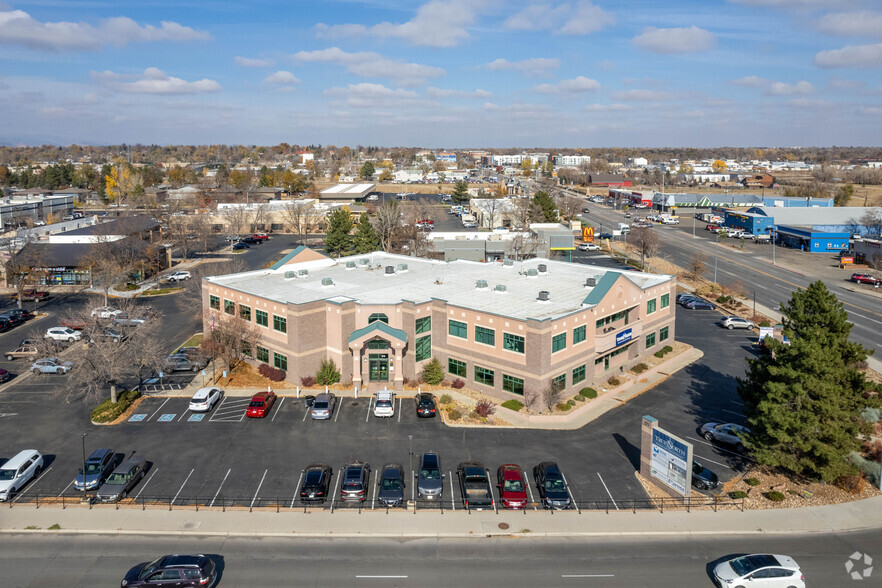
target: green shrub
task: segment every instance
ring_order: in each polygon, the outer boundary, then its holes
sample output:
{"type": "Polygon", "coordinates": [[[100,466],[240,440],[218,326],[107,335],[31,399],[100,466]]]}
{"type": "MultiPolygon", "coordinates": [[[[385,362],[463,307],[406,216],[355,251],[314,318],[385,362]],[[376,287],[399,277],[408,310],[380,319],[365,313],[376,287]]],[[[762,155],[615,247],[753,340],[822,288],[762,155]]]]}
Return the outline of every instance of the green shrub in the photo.
{"type": "Polygon", "coordinates": [[[597,391],[590,387],[586,387],[579,391],[580,396],[584,397],[588,399],[593,399],[597,397],[597,391]]]}
{"type": "Polygon", "coordinates": [[[462,416],[460,412],[459,411],[454,409],[455,410],[450,410],[448,413],[448,417],[451,421],[455,421],[459,420],[462,416]]]}
{"type": "Polygon", "coordinates": [[[745,479],[745,481],[748,485],[753,487],[757,486],[761,483],[759,479],[754,477],[749,478],[745,479]]]}
{"type": "Polygon", "coordinates": [[[716,303],[722,304],[726,303],[732,300],[733,299],[729,296],[724,295],[720,296],[716,299],[716,303]]]}
{"type": "Polygon", "coordinates": [[[729,493],[730,498],[735,499],[743,499],[748,497],[748,496],[747,492],[741,491],[735,491],[729,493]]]}
{"type": "Polygon", "coordinates": [[[440,398],[439,400],[442,405],[446,405],[450,404],[453,400],[451,396],[448,394],[443,394],[440,398]]]}
{"type": "Polygon", "coordinates": [[[340,373],[332,359],[325,359],[320,362],[320,367],[315,377],[316,381],[319,385],[331,385],[340,381],[340,373]]]}
{"type": "Polygon", "coordinates": [[[103,423],[112,422],[128,409],[131,405],[140,395],[140,391],[124,391],[118,395],[118,402],[114,405],[109,398],[97,406],[91,413],[91,420],[98,423],[103,423]]]}
{"type": "Polygon", "coordinates": [[[760,322],[758,326],[763,327],[767,327],[771,326],[771,325],[770,321],[766,320],[764,320],[760,322]]]}
{"type": "Polygon", "coordinates": [[[766,497],[773,502],[780,502],[784,501],[786,497],[785,494],[779,491],[771,491],[766,494],[766,497]]]}
{"type": "Polygon", "coordinates": [[[646,363],[642,363],[642,362],[630,368],[632,369],[630,370],[636,374],[640,374],[644,372],[649,369],[649,367],[646,363]]]}
{"type": "Polygon", "coordinates": [[[568,411],[572,408],[569,404],[565,403],[561,403],[556,405],[556,409],[560,411],[568,411]]]}
{"type": "Polygon", "coordinates": [[[575,400],[571,399],[567,401],[567,404],[571,406],[575,406],[576,402],[575,400]]]}
{"type": "Polygon", "coordinates": [[[442,382],[444,378],[444,372],[440,363],[437,358],[432,358],[432,360],[426,363],[423,367],[421,374],[422,380],[431,385],[436,385],[442,382]]]}
{"type": "Polygon", "coordinates": [[[667,345],[663,347],[662,350],[665,354],[668,353],[672,352],[673,350],[672,346],[668,345],[667,345]]]}
{"type": "Polygon", "coordinates": [[[501,404],[501,406],[507,409],[517,412],[521,410],[525,406],[521,402],[517,400],[512,399],[506,401],[501,404]]]}
{"type": "Polygon", "coordinates": [[[607,382],[609,386],[613,387],[617,386],[621,384],[621,382],[617,377],[613,376],[613,377],[609,378],[607,382]]]}
{"type": "Polygon", "coordinates": [[[656,352],[655,351],[654,356],[658,358],[662,358],[665,354],[662,350],[660,350],[656,352]]]}
{"type": "Polygon", "coordinates": [[[580,395],[577,395],[572,399],[576,402],[585,402],[586,400],[586,398],[580,395]]]}

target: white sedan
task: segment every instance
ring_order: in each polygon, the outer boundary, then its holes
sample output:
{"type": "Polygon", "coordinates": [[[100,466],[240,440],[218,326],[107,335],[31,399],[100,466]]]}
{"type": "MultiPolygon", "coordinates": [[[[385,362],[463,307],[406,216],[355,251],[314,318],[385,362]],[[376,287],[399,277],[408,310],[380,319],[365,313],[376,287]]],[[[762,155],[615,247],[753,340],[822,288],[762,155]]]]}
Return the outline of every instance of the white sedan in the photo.
{"type": "Polygon", "coordinates": [[[791,557],[784,555],[760,554],[753,554],[739,557],[723,562],[716,566],[713,572],[717,585],[726,588],[730,586],[751,586],[767,588],[805,588],[804,576],[798,565],[791,557]]]}
{"type": "Polygon", "coordinates": [[[581,251],[598,251],[602,248],[598,245],[593,243],[582,243],[577,247],[581,251]]]}
{"type": "Polygon", "coordinates": [[[80,332],[66,327],[53,327],[46,330],[44,337],[46,339],[50,339],[56,341],[62,341],[71,342],[80,340],[82,336],[80,332]]]}
{"type": "Polygon", "coordinates": [[[195,412],[206,412],[211,410],[223,398],[224,392],[222,389],[215,387],[203,387],[196,391],[189,404],[189,410],[195,412]]]}
{"type": "Polygon", "coordinates": [[[116,309],[114,309],[108,306],[103,306],[94,308],[91,312],[91,316],[103,319],[110,319],[114,317],[123,311],[116,309]]]}

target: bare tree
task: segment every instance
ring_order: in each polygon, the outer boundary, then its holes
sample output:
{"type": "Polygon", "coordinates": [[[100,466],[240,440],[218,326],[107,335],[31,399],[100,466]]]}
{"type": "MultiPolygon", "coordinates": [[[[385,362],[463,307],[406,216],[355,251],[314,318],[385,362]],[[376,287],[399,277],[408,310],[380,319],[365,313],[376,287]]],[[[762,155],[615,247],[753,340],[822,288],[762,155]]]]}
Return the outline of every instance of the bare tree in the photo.
{"type": "Polygon", "coordinates": [[[201,251],[206,252],[209,250],[209,245],[213,233],[211,223],[208,215],[202,214],[197,214],[183,218],[187,218],[185,240],[187,244],[195,242],[199,244],[201,251]],[[190,236],[195,236],[195,239],[189,239],[190,236]]]}
{"type": "Polygon", "coordinates": [[[247,229],[249,225],[249,213],[244,206],[230,206],[218,209],[219,216],[223,219],[224,226],[224,230],[229,238],[231,251],[235,241],[235,237],[241,236],[247,229]]]}
{"type": "MultiPolygon", "coordinates": [[[[216,313],[209,329],[206,333],[202,347],[213,360],[221,359],[230,373],[247,357],[251,357],[253,351],[260,340],[260,332],[254,324],[239,317],[216,313]]],[[[236,312],[242,312],[238,308],[236,312]]]]}
{"type": "Polygon", "coordinates": [[[563,193],[556,198],[556,203],[561,214],[566,219],[570,220],[580,213],[582,206],[582,199],[570,196],[565,193],[563,193]]]}
{"type": "Polygon", "coordinates": [[[190,269],[192,278],[183,282],[183,290],[176,298],[176,302],[181,309],[187,309],[202,308],[203,302],[202,290],[204,277],[244,272],[248,269],[246,262],[241,256],[234,256],[229,259],[223,259],[216,262],[206,261],[190,269]]]}
{"type": "Polygon", "coordinates": [[[4,257],[9,258],[5,265],[6,286],[14,289],[18,308],[22,308],[24,294],[28,289],[35,288],[37,284],[45,274],[43,267],[43,248],[38,244],[36,235],[31,231],[25,231],[22,237],[7,239],[2,248],[4,257]]]}
{"type": "MultiPolygon", "coordinates": [[[[481,200],[480,205],[476,207],[482,211],[482,224],[485,228],[492,229],[497,221],[497,216],[503,208],[506,201],[495,194],[488,194],[485,198],[481,200]]],[[[472,206],[475,207],[474,201],[472,206]]]]}
{"type": "Polygon", "coordinates": [[[882,209],[878,208],[867,211],[860,220],[860,223],[868,228],[871,234],[877,235],[882,234],[882,209]]]}
{"type": "Polygon", "coordinates": [[[512,259],[519,261],[536,257],[542,246],[542,242],[537,235],[531,233],[526,235],[522,234],[518,234],[513,237],[509,243],[508,254],[512,259]]]}
{"type": "Polygon", "coordinates": [[[626,239],[628,243],[637,249],[641,256],[641,269],[646,270],[646,258],[655,256],[660,247],[660,241],[654,229],[646,227],[637,227],[630,231],[626,239]]]}
{"type": "Polygon", "coordinates": [[[305,245],[308,244],[309,235],[316,230],[322,217],[322,215],[313,202],[298,200],[292,200],[287,202],[282,210],[282,218],[284,223],[292,233],[297,236],[297,240],[305,245]]]}
{"type": "Polygon", "coordinates": [[[550,410],[552,410],[560,401],[563,390],[563,385],[552,380],[549,380],[548,384],[540,391],[540,398],[543,406],[550,410]]]}
{"type": "Polygon", "coordinates": [[[522,230],[527,230],[530,224],[538,218],[539,212],[536,207],[531,198],[523,197],[517,197],[512,199],[514,210],[513,215],[516,227],[522,230]]]}
{"type": "Polygon", "coordinates": [[[402,212],[396,201],[392,200],[386,200],[376,213],[374,220],[374,226],[377,233],[380,238],[381,246],[385,252],[389,252],[395,236],[399,231],[402,225],[402,212]]]}
{"type": "Polygon", "coordinates": [[[186,260],[194,247],[198,233],[194,230],[200,227],[193,227],[194,224],[199,225],[202,221],[193,219],[201,215],[187,216],[181,214],[171,216],[168,223],[168,229],[167,234],[169,242],[176,248],[180,249],[182,259],[186,260]]]}
{"type": "Polygon", "coordinates": [[[696,252],[691,258],[687,267],[686,276],[691,279],[697,281],[701,279],[707,267],[706,261],[707,262],[705,255],[696,252]]]}

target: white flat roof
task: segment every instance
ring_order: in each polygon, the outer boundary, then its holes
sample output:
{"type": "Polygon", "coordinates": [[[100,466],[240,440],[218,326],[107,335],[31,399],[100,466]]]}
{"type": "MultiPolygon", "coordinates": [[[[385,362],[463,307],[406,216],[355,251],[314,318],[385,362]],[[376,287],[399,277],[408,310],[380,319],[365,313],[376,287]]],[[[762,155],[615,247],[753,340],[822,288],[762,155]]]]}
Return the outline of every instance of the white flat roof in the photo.
{"type": "MultiPolygon", "coordinates": [[[[553,319],[587,308],[583,302],[594,288],[585,286],[587,278],[595,278],[598,283],[609,270],[605,268],[538,258],[506,265],[500,262],[485,263],[462,260],[448,262],[375,252],[336,259],[325,259],[284,266],[277,270],[263,270],[205,278],[209,283],[284,303],[301,304],[324,300],[338,302],[355,301],[364,305],[396,304],[402,301],[422,303],[437,299],[445,300],[451,305],[518,319],[553,319]],[[528,276],[528,270],[538,270],[539,265],[546,265],[547,271],[536,276],[528,276]],[[549,301],[538,301],[539,291],[549,292],[549,301]],[[285,278],[286,273],[295,275],[301,270],[308,270],[308,275],[285,278]],[[486,280],[487,288],[476,288],[478,280],[486,280]],[[395,267],[395,273],[386,274],[387,266],[395,267]],[[332,285],[322,285],[323,278],[330,278],[332,285]],[[496,291],[497,284],[506,287],[504,292],[496,291]],[[407,264],[407,270],[398,270],[399,264],[407,264]],[[347,268],[347,262],[354,262],[355,268],[347,268]]],[[[671,280],[671,276],[629,271],[620,274],[644,290],[671,280]]]]}
{"type": "Polygon", "coordinates": [[[374,189],[376,185],[375,183],[359,183],[355,184],[339,184],[321,191],[321,195],[348,195],[359,196],[367,193],[374,189]]]}

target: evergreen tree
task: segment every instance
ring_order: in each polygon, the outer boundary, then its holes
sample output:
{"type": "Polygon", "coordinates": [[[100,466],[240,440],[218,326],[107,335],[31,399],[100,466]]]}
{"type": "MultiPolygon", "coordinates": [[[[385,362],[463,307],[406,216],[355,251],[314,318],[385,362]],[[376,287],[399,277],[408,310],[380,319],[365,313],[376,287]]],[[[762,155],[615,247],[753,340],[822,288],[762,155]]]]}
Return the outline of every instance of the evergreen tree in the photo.
{"type": "Polygon", "coordinates": [[[470,197],[468,193],[468,186],[467,182],[463,181],[455,182],[454,188],[452,194],[452,201],[458,205],[469,202],[470,197]]]}
{"type": "Polygon", "coordinates": [[[373,174],[375,173],[375,169],[373,165],[370,161],[366,161],[363,165],[360,170],[360,175],[359,173],[360,178],[364,179],[368,179],[372,178],[373,174]]]}
{"type": "Polygon", "coordinates": [[[747,359],[748,369],[744,379],[738,379],[738,391],[745,404],[745,412],[751,433],[745,436],[744,445],[759,464],[786,469],[795,474],[831,482],[843,475],[854,474],[855,468],[848,460],[849,453],[860,449],[860,434],[868,432],[868,425],[861,417],[861,411],[869,405],[879,405],[876,398],[863,398],[869,387],[858,367],[867,357],[866,348],[847,339],[852,327],[843,306],[820,280],[803,290],[794,292],[790,301],[781,305],[784,322],[784,334],[789,340],[789,345],[776,340],[767,340],[768,354],[755,359],[747,359]]]}
{"type": "Polygon", "coordinates": [[[356,232],[354,236],[354,243],[355,253],[362,254],[369,253],[380,249],[380,239],[371,222],[367,213],[361,215],[359,222],[356,227],[356,232]]]}
{"type": "Polygon", "coordinates": [[[433,385],[440,384],[444,378],[444,371],[438,359],[433,357],[432,360],[424,364],[421,374],[422,380],[428,384],[433,385]]]}
{"type": "Polygon", "coordinates": [[[350,254],[353,248],[353,236],[350,234],[353,227],[353,225],[349,211],[346,207],[340,207],[328,215],[328,226],[325,241],[325,249],[329,256],[333,257],[337,257],[350,254]]]}
{"type": "Polygon", "coordinates": [[[557,222],[559,219],[557,208],[552,198],[545,191],[538,191],[533,198],[533,202],[541,213],[542,217],[542,222],[557,222]]]}

